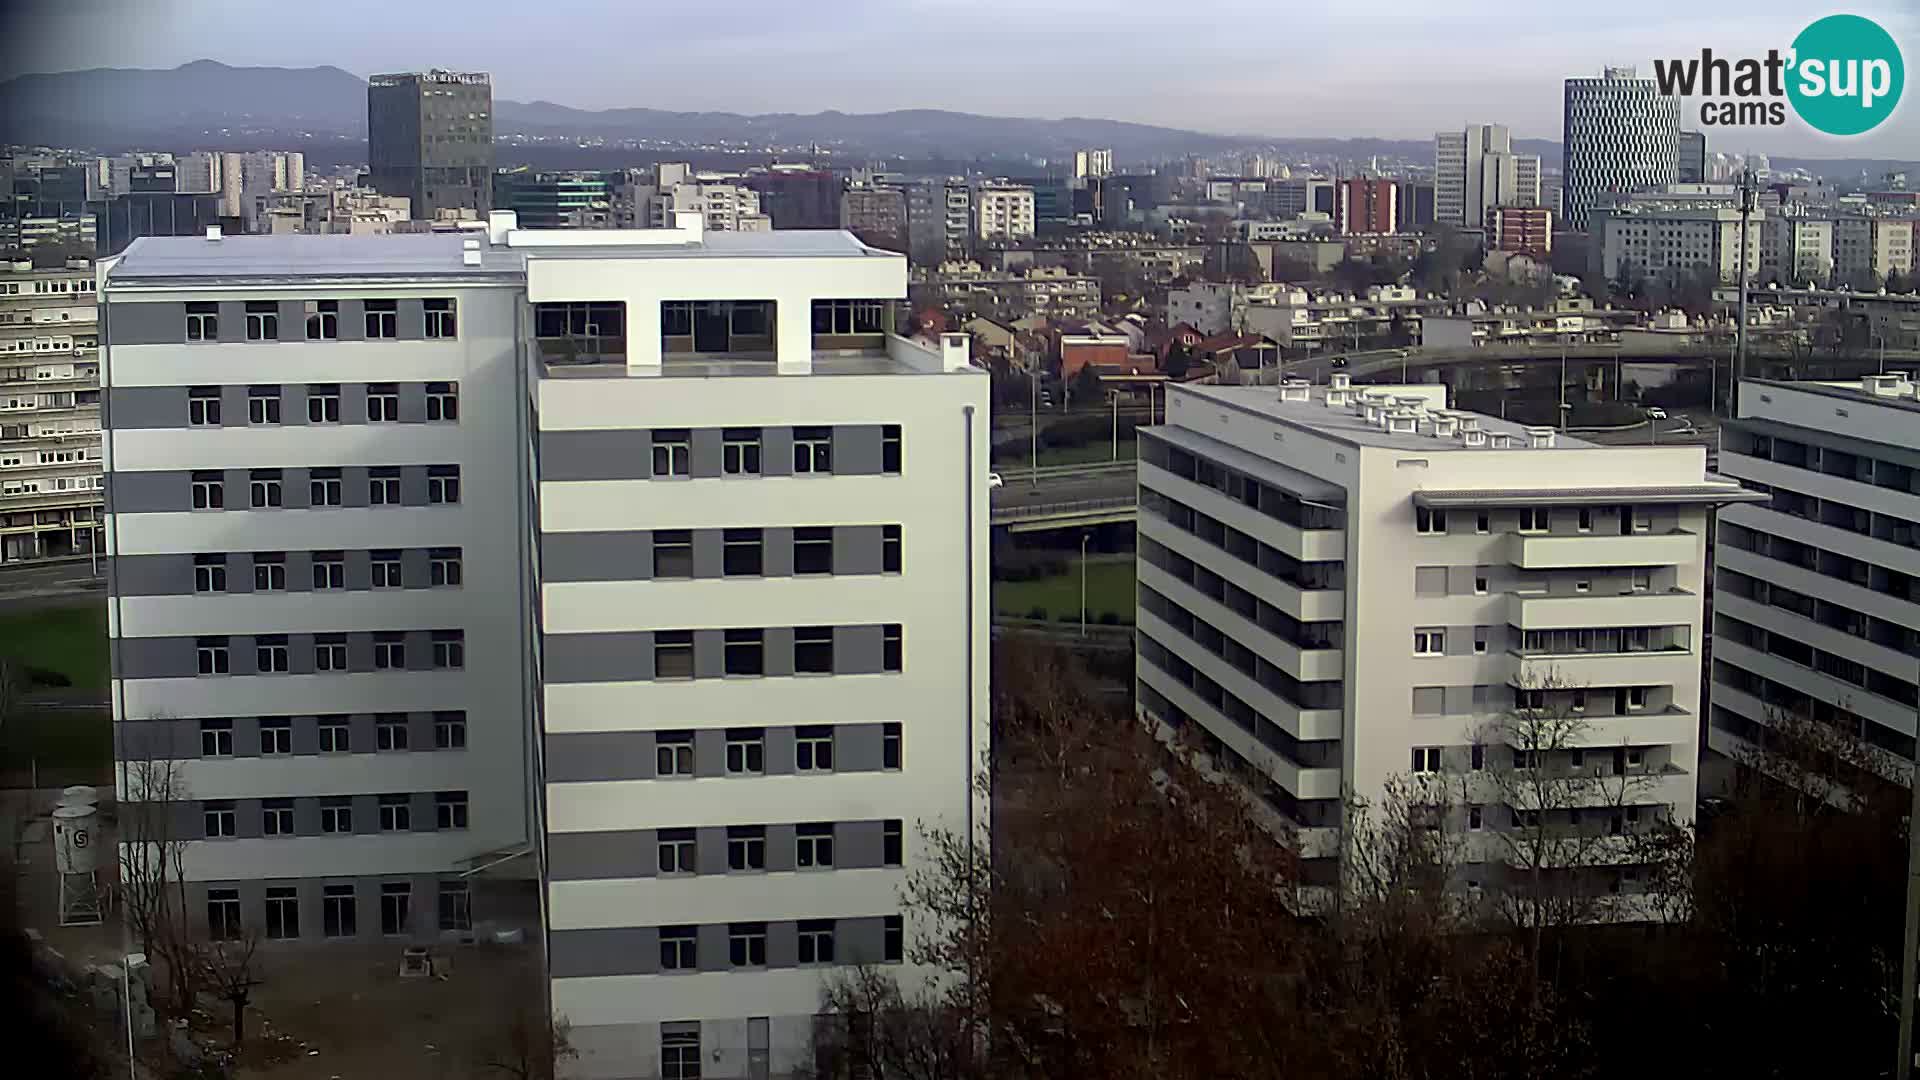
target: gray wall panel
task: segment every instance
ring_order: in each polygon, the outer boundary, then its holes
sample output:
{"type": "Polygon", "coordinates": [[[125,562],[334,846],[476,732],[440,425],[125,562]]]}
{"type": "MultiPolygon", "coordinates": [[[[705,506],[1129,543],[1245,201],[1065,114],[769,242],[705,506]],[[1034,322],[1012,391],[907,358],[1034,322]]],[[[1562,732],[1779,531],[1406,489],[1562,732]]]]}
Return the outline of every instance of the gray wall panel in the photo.
{"type": "Polygon", "coordinates": [[[766,775],[791,775],[794,770],[795,729],[790,726],[765,728],[764,764],[766,775]]]}
{"type": "Polygon", "coordinates": [[[540,433],[537,449],[540,479],[544,481],[580,481],[646,478],[650,476],[651,432],[644,430],[623,429],[599,431],[561,431],[540,433]]]}
{"type": "Polygon", "coordinates": [[[769,873],[795,870],[795,858],[796,828],[792,823],[777,823],[766,826],[766,859],[765,868],[769,873]]]}
{"type": "Polygon", "coordinates": [[[719,578],[724,576],[724,532],[720,529],[696,529],[691,531],[693,566],[694,578],[719,578]]]}
{"type": "Polygon", "coordinates": [[[548,967],[551,978],[586,977],[655,973],[658,968],[658,931],[653,927],[552,930],[548,937],[548,967]]]}
{"type": "Polygon", "coordinates": [[[835,849],[836,867],[842,869],[876,868],[884,865],[884,838],[882,821],[837,822],[835,829],[835,849]]]}
{"type": "Polygon", "coordinates": [[[882,962],[884,954],[884,919],[880,917],[838,918],[835,925],[835,962],[839,964],[876,964],[882,962]]]}
{"type": "Polygon", "coordinates": [[[627,633],[548,635],[543,644],[543,673],[549,682],[569,683],[645,680],[653,677],[653,635],[651,631],[627,633]]]}
{"type": "Polygon", "coordinates": [[[832,472],[837,475],[878,475],[882,464],[881,429],[878,425],[838,425],[833,430],[832,472]]]}
{"type": "Polygon", "coordinates": [[[137,386],[133,387],[109,387],[105,391],[113,428],[117,430],[146,429],[188,429],[188,388],[184,386],[150,387],[137,386]]]}
{"type": "Polygon", "coordinates": [[[785,577],[793,575],[794,560],[793,556],[794,530],[790,527],[770,527],[763,530],[763,575],[769,577],[785,577]]]}
{"type": "Polygon", "coordinates": [[[834,628],[834,646],[833,669],[835,674],[860,674],[877,673],[883,670],[883,632],[881,627],[876,625],[840,626],[834,628]]]}
{"type": "Polygon", "coordinates": [[[882,572],[882,526],[834,526],[833,573],[837,575],[878,574],[882,572]]]}
{"type": "Polygon", "coordinates": [[[551,783],[652,779],[655,774],[655,739],[652,731],[634,732],[598,732],[550,734],[545,737],[546,780],[551,783]]]}
{"type": "Polygon", "coordinates": [[[693,732],[695,743],[695,768],[697,777],[720,777],[726,775],[726,734],[724,729],[700,729],[693,732]]]}
{"type": "Polygon", "coordinates": [[[654,875],[657,858],[654,830],[573,833],[549,833],[547,840],[548,873],[553,880],[584,880],[650,877],[654,875]]]}
{"type": "MultiPolygon", "coordinates": [[[[355,834],[374,834],[379,832],[379,796],[369,795],[352,795],[351,814],[355,834]]],[[[363,920],[370,916],[376,919],[376,928],[378,911],[376,906],[371,911],[364,909],[360,913],[363,920]]],[[[376,889],[374,895],[376,905],[378,893],[376,889]]],[[[368,745],[372,745],[370,735],[368,745]]]]}
{"type": "Polygon", "coordinates": [[[544,533],[541,539],[542,550],[541,567],[544,580],[554,582],[644,580],[651,578],[652,561],[651,534],[645,531],[630,532],[544,533]]]}
{"type": "Polygon", "coordinates": [[[792,627],[769,627],[764,630],[764,654],[765,674],[769,676],[790,676],[794,674],[794,632],[792,627]]]}
{"type": "Polygon", "coordinates": [[[695,478],[714,478],[722,475],[723,455],[723,431],[719,428],[701,428],[690,431],[690,475],[695,478]]]}
{"type": "Polygon", "coordinates": [[[421,383],[402,383],[398,385],[399,397],[399,415],[401,423],[426,423],[426,398],[425,385],[421,383]]]}
{"type": "Polygon", "coordinates": [[[107,322],[102,328],[102,342],[114,345],[160,344],[185,343],[185,304],[178,302],[139,302],[115,301],[110,304],[107,313],[107,322]]]}
{"type": "Polygon", "coordinates": [[[697,970],[705,972],[725,971],[730,967],[728,926],[724,924],[704,924],[697,927],[696,950],[697,970]]]}
{"type": "MultiPolygon", "coordinates": [[[[117,675],[123,678],[170,678],[191,676],[197,673],[195,639],[191,637],[167,637],[163,638],[123,638],[119,644],[117,675]]],[[[239,645],[247,639],[230,639],[230,655],[239,651],[239,645]]]]}
{"type": "Polygon", "coordinates": [[[836,771],[878,771],[882,769],[883,757],[882,743],[883,725],[875,723],[837,725],[835,732],[836,771]]]}
{"type": "Polygon", "coordinates": [[[110,560],[115,594],[123,596],[187,595],[194,593],[194,556],[190,554],[152,554],[148,555],[123,555],[110,560]]]}
{"type": "MultiPolygon", "coordinates": [[[[338,304],[338,341],[356,341],[363,340],[365,335],[365,310],[364,301],[356,299],[339,299],[338,304]]],[[[364,421],[364,410],[359,418],[364,421]]]]}
{"type": "Polygon", "coordinates": [[[767,923],[767,959],[769,968],[783,968],[796,966],[798,962],[797,923],[790,921],[776,921],[767,923]]]}
{"type": "Polygon", "coordinates": [[[694,674],[696,678],[720,678],[724,676],[724,631],[716,629],[693,630],[694,652],[694,674]]]}
{"type": "MultiPolygon", "coordinates": [[[[116,471],[109,476],[113,509],[116,514],[175,512],[191,509],[191,473],[186,471],[159,470],[153,471],[116,471]]],[[[230,496],[234,493],[230,490],[225,493],[230,496]]]]}
{"type": "Polygon", "coordinates": [[[792,476],[793,432],[792,427],[768,427],[763,430],[762,472],[766,476],[792,476]]]}
{"type": "Polygon", "coordinates": [[[697,844],[696,855],[699,874],[728,874],[727,838],[725,827],[702,827],[696,830],[697,844]]]}
{"type": "Polygon", "coordinates": [[[402,504],[410,507],[431,505],[428,499],[427,466],[421,465],[401,466],[400,481],[402,504]]]}
{"type": "Polygon", "coordinates": [[[218,305],[218,340],[223,343],[236,343],[246,341],[244,302],[238,301],[221,301],[218,305]]]}
{"type": "MultiPolygon", "coordinates": [[[[425,340],[424,302],[422,298],[400,298],[398,301],[397,326],[399,340],[414,341],[425,340]]],[[[405,391],[403,387],[402,408],[402,420],[407,419],[405,412],[405,391]]],[[[420,416],[424,420],[424,405],[420,416]]]]}

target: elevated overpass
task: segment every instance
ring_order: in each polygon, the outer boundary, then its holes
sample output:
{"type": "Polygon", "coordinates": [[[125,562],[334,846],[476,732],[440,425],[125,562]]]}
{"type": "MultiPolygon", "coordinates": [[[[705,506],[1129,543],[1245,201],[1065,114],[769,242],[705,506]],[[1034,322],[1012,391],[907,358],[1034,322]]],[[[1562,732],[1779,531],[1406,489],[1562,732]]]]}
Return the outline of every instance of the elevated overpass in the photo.
{"type": "Polygon", "coordinates": [[[1137,505],[1137,483],[1133,459],[1117,462],[1001,471],[1003,486],[992,491],[991,525],[1012,532],[1033,532],[1072,527],[1135,521],[1137,505]]]}

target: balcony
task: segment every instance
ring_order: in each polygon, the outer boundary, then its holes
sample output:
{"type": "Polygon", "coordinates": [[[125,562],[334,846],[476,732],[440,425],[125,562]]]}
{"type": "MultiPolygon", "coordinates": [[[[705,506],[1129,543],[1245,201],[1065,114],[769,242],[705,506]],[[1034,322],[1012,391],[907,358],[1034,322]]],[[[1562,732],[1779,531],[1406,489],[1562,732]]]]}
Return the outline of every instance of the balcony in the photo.
{"type": "Polygon", "coordinates": [[[1515,533],[1508,538],[1508,558],[1513,566],[1533,570],[1678,566],[1702,559],[1702,539],[1699,534],[1682,529],[1668,532],[1621,535],[1591,534],[1557,535],[1515,533]]]}
{"type": "Polygon", "coordinates": [[[1585,687],[1662,686],[1697,685],[1701,672],[1700,657],[1690,649],[1669,649],[1615,653],[1527,653],[1511,649],[1514,665],[1510,682],[1519,687],[1558,686],[1573,689],[1585,687]]]}
{"type": "Polygon", "coordinates": [[[1702,607],[1701,596],[1684,590],[1650,591],[1608,595],[1590,594],[1571,596],[1510,595],[1508,599],[1508,622],[1521,630],[1536,630],[1589,627],[1639,627],[1688,625],[1700,618],[1702,607]]]}

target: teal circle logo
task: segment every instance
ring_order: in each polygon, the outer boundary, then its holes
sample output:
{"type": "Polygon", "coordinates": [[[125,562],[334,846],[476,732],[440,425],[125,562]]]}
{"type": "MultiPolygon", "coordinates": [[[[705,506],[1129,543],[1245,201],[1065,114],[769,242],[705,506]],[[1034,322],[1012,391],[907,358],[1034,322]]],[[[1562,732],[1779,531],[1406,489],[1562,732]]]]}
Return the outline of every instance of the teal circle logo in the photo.
{"type": "Polygon", "coordinates": [[[1868,132],[1888,118],[1897,106],[1905,83],[1902,55],[1892,36],[1876,22],[1855,14],[1825,16],[1806,27],[1793,41],[1792,68],[1786,89],[1794,110],[1810,127],[1829,135],[1850,136],[1868,132]]]}

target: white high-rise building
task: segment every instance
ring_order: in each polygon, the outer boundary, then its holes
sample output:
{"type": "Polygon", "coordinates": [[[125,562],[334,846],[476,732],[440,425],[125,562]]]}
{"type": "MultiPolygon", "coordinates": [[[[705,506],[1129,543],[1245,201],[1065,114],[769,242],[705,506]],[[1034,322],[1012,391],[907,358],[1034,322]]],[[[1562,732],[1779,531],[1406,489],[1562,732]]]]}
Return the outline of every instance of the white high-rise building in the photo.
{"type": "Polygon", "coordinates": [[[1471,228],[1483,227],[1491,210],[1502,206],[1529,207],[1541,205],[1540,163],[1537,155],[1512,153],[1510,131],[1503,125],[1469,125],[1460,133],[1440,133],[1435,136],[1435,221],[1471,228]]]}
{"type": "Polygon", "coordinates": [[[1005,242],[1031,238],[1035,232],[1035,197],[1032,187],[1000,183],[983,183],[975,189],[973,199],[975,240],[982,242],[1005,242]]]}
{"type": "Polygon", "coordinates": [[[1632,67],[1608,67],[1601,78],[1571,78],[1564,81],[1564,107],[1562,217],[1570,229],[1586,231],[1590,210],[1604,198],[1679,181],[1679,99],[1661,94],[1654,80],[1638,78],[1632,67]]]}
{"type": "Polygon", "coordinates": [[[6,410],[0,426],[0,563],[89,553],[100,548],[94,531],[100,518],[103,486],[100,435],[101,414],[94,271],[85,259],[75,259],[60,267],[36,269],[28,258],[0,264],[0,405],[6,410]]]}
{"type": "Polygon", "coordinates": [[[707,229],[718,232],[763,232],[771,230],[770,219],[762,213],[759,193],[738,182],[734,175],[698,174],[663,186],[653,200],[652,223],[654,228],[664,228],[682,213],[699,213],[707,229]]]}
{"type": "MultiPolygon", "coordinates": [[[[1701,446],[1597,446],[1554,431],[1446,409],[1444,386],[1354,387],[1336,374],[1333,387],[1178,387],[1171,390],[1165,426],[1141,430],[1137,700],[1147,715],[1194,733],[1247,774],[1271,807],[1299,829],[1310,880],[1335,881],[1344,799],[1357,795],[1376,805],[1393,777],[1445,784],[1468,855],[1465,882],[1493,888],[1526,869],[1502,840],[1509,829],[1544,827],[1583,837],[1638,830],[1657,818],[1689,819],[1695,803],[1709,508],[1755,495],[1707,478],[1701,446]],[[1490,778],[1526,768],[1592,771],[1615,796],[1584,821],[1574,807],[1530,807],[1490,778]],[[1518,717],[1564,721],[1552,746],[1523,746],[1518,717]]],[[[1565,868],[1634,893],[1627,866],[1565,868]]]]}
{"type": "Polygon", "coordinates": [[[1113,173],[1113,151],[1109,148],[1083,149],[1075,152],[1074,165],[1074,177],[1078,179],[1107,177],[1113,173]]]}
{"type": "Polygon", "coordinates": [[[900,902],[907,876],[929,863],[919,828],[985,828],[971,782],[988,745],[988,385],[959,334],[930,347],[888,332],[907,283],[905,260],[837,232],[715,233],[694,213],[675,230],[525,231],[497,211],[480,232],[140,239],[103,271],[116,726],[123,753],[122,821],[159,819],[183,841],[188,910],[216,934],[256,926],[274,938],[431,941],[519,925],[546,944],[547,997],[580,1054],[562,1070],[578,1077],[760,1077],[808,1068],[823,979],[852,964],[879,964],[913,985],[935,973],[905,963],[920,927],[900,902]],[[136,765],[149,757],[181,764],[186,797],[163,808],[142,805],[136,765]]]}
{"type": "Polygon", "coordinates": [[[1712,707],[1707,735],[1712,766],[1765,762],[1754,755],[1765,731],[1784,715],[1852,734],[1877,751],[1882,776],[1906,784],[1913,752],[1916,686],[1920,675],[1920,561],[1914,554],[1920,539],[1920,385],[1899,372],[1842,383],[1742,381],[1737,419],[1724,421],[1719,470],[1768,493],[1760,503],[1731,507],[1720,513],[1716,541],[1712,707]]]}

